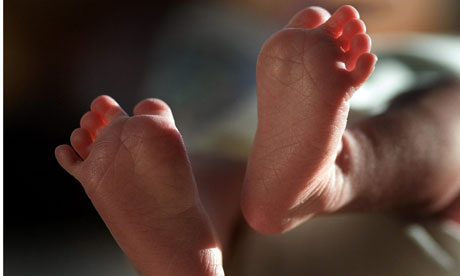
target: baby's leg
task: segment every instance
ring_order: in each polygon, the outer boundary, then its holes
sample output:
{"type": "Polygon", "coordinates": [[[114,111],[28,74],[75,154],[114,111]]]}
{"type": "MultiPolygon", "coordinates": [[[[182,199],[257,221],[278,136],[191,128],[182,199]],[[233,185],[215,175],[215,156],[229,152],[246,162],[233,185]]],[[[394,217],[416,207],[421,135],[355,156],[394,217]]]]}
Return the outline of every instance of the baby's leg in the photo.
{"type": "Polygon", "coordinates": [[[377,58],[369,52],[371,43],[369,36],[365,32],[365,25],[359,18],[358,12],[350,6],[343,6],[331,17],[326,10],[317,7],[309,8],[297,14],[285,28],[271,37],[265,44],[260,52],[257,67],[258,111],[258,126],[253,148],[249,160],[242,198],[243,213],[251,226],[262,233],[278,233],[288,230],[318,212],[327,212],[336,210],[347,203],[350,195],[349,186],[345,184],[349,167],[348,156],[348,134],[344,134],[349,107],[348,102],[354,91],[359,88],[372,72],[377,58]]]}
{"type": "Polygon", "coordinates": [[[181,137],[175,126],[171,111],[167,105],[158,100],[145,100],[138,104],[134,110],[134,116],[129,117],[114,100],[106,96],[101,96],[94,100],[91,106],[91,111],[82,116],[81,127],[72,132],[71,141],[72,147],[68,145],[59,146],[56,150],[56,157],[63,168],[80,181],[88,195],[122,249],[144,275],[223,275],[221,253],[208,218],[200,202],[195,183],[181,137]]]}

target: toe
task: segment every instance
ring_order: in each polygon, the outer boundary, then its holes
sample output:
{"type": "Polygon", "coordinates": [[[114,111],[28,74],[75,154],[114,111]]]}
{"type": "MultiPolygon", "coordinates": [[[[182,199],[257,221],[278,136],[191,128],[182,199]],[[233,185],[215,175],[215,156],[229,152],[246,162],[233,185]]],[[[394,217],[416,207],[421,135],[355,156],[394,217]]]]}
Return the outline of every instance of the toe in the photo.
{"type": "Polygon", "coordinates": [[[153,99],[146,99],[140,102],[135,106],[134,111],[133,110],[134,115],[155,115],[162,116],[166,117],[171,120],[174,121],[171,109],[170,108],[166,103],[161,100],[151,98],[153,99]]]}
{"type": "Polygon", "coordinates": [[[83,115],[80,121],[80,127],[87,130],[91,135],[94,138],[96,138],[101,129],[105,126],[105,122],[104,122],[102,117],[97,113],[92,111],[89,111],[83,115]]]}
{"type": "Polygon", "coordinates": [[[370,53],[363,53],[359,58],[356,63],[356,65],[353,71],[351,71],[350,76],[352,80],[353,86],[358,87],[363,84],[366,80],[372,73],[374,69],[377,58],[374,54],[370,53]]]}
{"type": "Polygon", "coordinates": [[[366,53],[370,52],[371,46],[371,40],[368,34],[358,34],[353,38],[351,42],[349,51],[346,54],[346,66],[349,71],[353,70],[359,57],[364,53],[366,53]]]}
{"type": "Polygon", "coordinates": [[[366,28],[365,24],[362,20],[358,19],[353,19],[346,24],[343,31],[342,35],[339,39],[341,46],[344,51],[348,51],[350,48],[350,44],[352,39],[358,34],[364,33],[366,32],[366,28]]]}
{"type": "Polygon", "coordinates": [[[315,28],[320,25],[327,21],[331,17],[328,11],[320,7],[309,7],[303,10],[302,10],[295,15],[286,26],[288,28],[303,28],[308,29],[315,28]]]}
{"type": "Polygon", "coordinates": [[[76,153],[73,148],[68,145],[59,145],[55,150],[55,155],[58,162],[67,172],[74,176],[75,176],[79,164],[80,164],[81,160],[76,153]]]}
{"type": "Polygon", "coordinates": [[[354,19],[359,18],[359,14],[357,10],[353,7],[348,5],[346,5],[339,8],[321,27],[333,37],[338,38],[342,34],[345,24],[354,19]]]}
{"type": "Polygon", "coordinates": [[[103,120],[105,124],[108,124],[115,119],[121,116],[126,116],[126,113],[124,111],[114,99],[109,96],[105,95],[103,95],[98,97],[94,100],[93,101],[91,105],[91,111],[95,112],[100,115],[103,120]]]}
{"type": "Polygon", "coordinates": [[[72,147],[73,147],[78,154],[82,159],[86,159],[88,157],[89,153],[89,148],[90,146],[93,142],[93,140],[90,133],[86,129],[82,128],[78,128],[73,131],[70,138],[72,147]]]}

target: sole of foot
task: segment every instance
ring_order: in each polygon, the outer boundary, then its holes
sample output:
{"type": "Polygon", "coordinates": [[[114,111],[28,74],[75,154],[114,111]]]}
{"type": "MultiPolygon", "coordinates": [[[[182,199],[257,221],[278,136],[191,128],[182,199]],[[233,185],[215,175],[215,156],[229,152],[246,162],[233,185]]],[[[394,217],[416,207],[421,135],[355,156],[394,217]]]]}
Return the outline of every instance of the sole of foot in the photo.
{"type": "Polygon", "coordinates": [[[143,275],[223,275],[221,253],[211,225],[199,199],[195,182],[181,136],[177,129],[170,108],[163,102],[156,99],[148,99],[141,102],[134,108],[134,116],[128,116],[114,100],[107,96],[100,96],[92,102],[90,111],[81,118],[80,127],[73,131],[70,139],[71,145],[62,145],[56,148],[55,154],[60,165],[80,182],[94,205],[120,246],[143,275]]]}
{"type": "Polygon", "coordinates": [[[246,176],[242,196],[242,210],[249,224],[257,231],[268,234],[280,233],[288,230],[317,213],[334,211],[347,202],[350,193],[346,184],[346,165],[343,161],[347,144],[347,136],[345,130],[349,107],[348,101],[354,93],[372,73],[377,57],[370,52],[371,40],[367,34],[364,22],[360,20],[358,12],[352,6],[342,6],[332,16],[324,9],[317,7],[311,7],[301,11],[281,30],[266,41],[259,55],[257,67],[258,113],[258,125],[252,151],[249,158],[246,176]]]}

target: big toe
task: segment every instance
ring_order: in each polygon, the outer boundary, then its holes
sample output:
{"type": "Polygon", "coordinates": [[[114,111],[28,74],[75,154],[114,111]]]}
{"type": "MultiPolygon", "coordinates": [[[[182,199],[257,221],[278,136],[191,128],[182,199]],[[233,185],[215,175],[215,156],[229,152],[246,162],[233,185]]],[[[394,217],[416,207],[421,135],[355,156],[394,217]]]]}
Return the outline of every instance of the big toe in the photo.
{"type": "Polygon", "coordinates": [[[330,15],[328,11],[320,7],[309,7],[303,10],[302,10],[295,15],[286,26],[288,28],[303,28],[308,29],[315,28],[320,25],[327,21],[330,17],[330,15]]]}
{"type": "Polygon", "coordinates": [[[142,101],[137,104],[134,109],[133,112],[134,115],[154,115],[166,117],[168,119],[174,122],[174,120],[171,109],[170,108],[164,101],[158,99],[150,98],[142,101]]]}

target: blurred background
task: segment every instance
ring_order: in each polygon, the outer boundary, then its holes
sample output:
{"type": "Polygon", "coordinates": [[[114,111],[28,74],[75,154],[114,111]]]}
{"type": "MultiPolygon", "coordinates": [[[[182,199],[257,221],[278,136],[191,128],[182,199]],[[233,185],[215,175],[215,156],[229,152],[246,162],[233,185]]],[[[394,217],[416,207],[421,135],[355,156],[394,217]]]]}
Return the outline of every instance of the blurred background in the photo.
{"type": "Polygon", "coordinates": [[[46,0],[41,1],[5,0],[4,5],[4,204],[4,255],[5,275],[136,275],[113,240],[77,181],[59,167],[54,157],[54,149],[58,144],[69,143],[70,132],[79,125],[80,116],[88,110],[91,100],[101,94],[111,95],[130,113],[136,103],[145,97],[160,97],[171,105],[189,151],[212,153],[244,161],[249,148],[256,121],[255,112],[255,65],[260,47],[270,34],[282,27],[297,10],[310,5],[321,5],[332,12],[344,3],[356,6],[365,20],[370,34],[416,32],[436,34],[458,34],[460,29],[459,2],[454,0],[435,1],[427,0],[389,1],[341,0],[317,1],[286,0],[268,1],[259,0],[181,1],[101,1],[73,0],[60,1],[46,0]]]}

